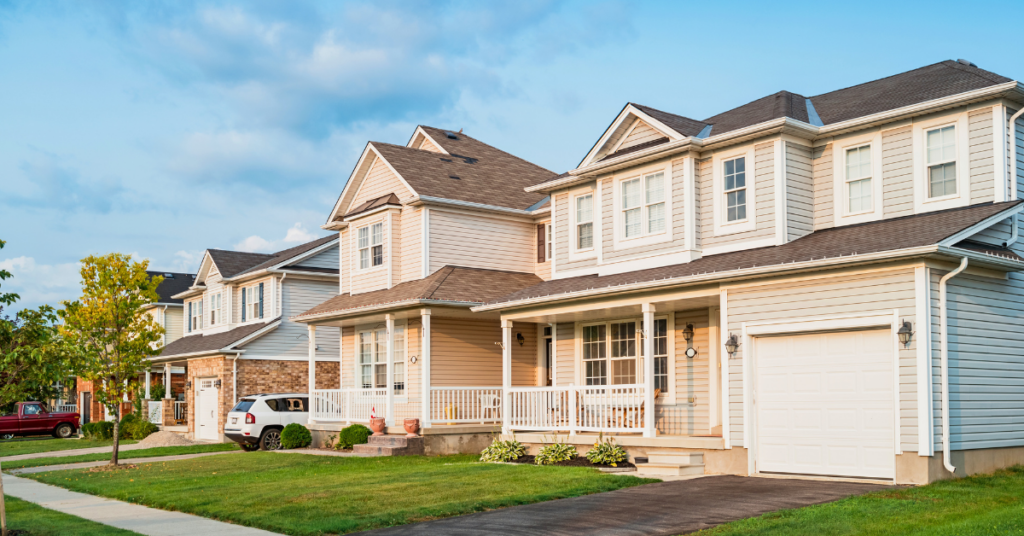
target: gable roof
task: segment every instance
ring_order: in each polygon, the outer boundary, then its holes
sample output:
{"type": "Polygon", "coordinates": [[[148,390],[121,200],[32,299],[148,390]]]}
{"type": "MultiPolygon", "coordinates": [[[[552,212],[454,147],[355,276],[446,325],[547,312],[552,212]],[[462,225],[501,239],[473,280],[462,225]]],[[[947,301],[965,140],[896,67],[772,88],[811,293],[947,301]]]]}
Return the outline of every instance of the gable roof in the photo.
{"type": "Polygon", "coordinates": [[[558,174],[461,133],[456,133],[422,125],[421,128],[449,154],[440,153],[381,142],[371,142],[372,146],[411,187],[417,195],[524,210],[544,199],[545,194],[525,192],[523,188],[548,180],[558,174]]]}
{"type": "Polygon", "coordinates": [[[150,277],[157,276],[161,276],[165,278],[158,286],[156,290],[159,298],[157,303],[168,304],[183,304],[183,299],[176,299],[172,297],[177,294],[188,290],[194,282],[195,278],[195,274],[156,271],[148,270],[147,273],[150,277]]]}
{"type": "Polygon", "coordinates": [[[292,318],[298,321],[309,318],[321,318],[325,316],[343,316],[367,308],[410,303],[419,301],[430,302],[444,302],[448,305],[462,304],[466,306],[479,305],[513,291],[529,287],[542,281],[536,274],[451,266],[446,266],[425,278],[401,283],[389,289],[355,294],[340,294],[292,318]]]}
{"type": "Polygon", "coordinates": [[[321,238],[273,253],[265,254],[213,249],[207,251],[223,278],[230,278],[268,268],[284,262],[339,238],[335,233],[321,238]]]}
{"type": "Polygon", "coordinates": [[[201,334],[184,336],[163,347],[156,359],[172,356],[205,352],[213,352],[231,349],[235,344],[265,328],[276,327],[279,318],[268,322],[262,322],[238,327],[224,332],[213,334],[201,334]]]}
{"type": "Polygon", "coordinates": [[[341,221],[346,218],[366,212],[384,206],[390,205],[401,206],[401,202],[396,194],[391,193],[377,198],[368,200],[341,216],[336,217],[334,221],[341,221]]]}
{"type": "Polygon", "coordinates": [[[683,137],[697,136],[705,126],[704,122],[692,119],[666,112],[647,106],[634,103],[629,104],[671,128],[683,137]]]}
{"type": "MultiPolygon", "coordinates": [[[[729,277],[731,272],[758,267],[768,268],[818,260],[842,258],[935,245],[977,224],[1021,205],[1024,200],[999,203],[991,203],[816,231],[786,244],[706,256],[692,262],[605,276],[594,275],[550,280],[491,301],[486,305],[513,304],[518,301],[564,295],[598,289],[614,292],[616,287],[669,280],[684,284],[687,279],[713,274],[721,278],[729,277]]],[[[983,253],[1011,260],[1021,259],[1008,250],[990,247],[983,253]]],[[[958,245],[959,249],[976,250],[958,245]]]]}

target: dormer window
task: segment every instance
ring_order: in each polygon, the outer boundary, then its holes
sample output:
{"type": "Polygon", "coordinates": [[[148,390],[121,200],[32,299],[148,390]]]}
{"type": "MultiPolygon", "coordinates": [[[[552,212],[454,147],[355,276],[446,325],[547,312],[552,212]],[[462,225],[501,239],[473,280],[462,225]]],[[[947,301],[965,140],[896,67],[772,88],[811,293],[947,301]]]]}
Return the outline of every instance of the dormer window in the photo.
{"type": "Polygon", "coordinates": [[[956,166],[957,154],[955,125],[950,125],[925,132],[928,186],[928,198],[936,198],[957,195],[957,177],[956,166]]]}
{"type": "Polygon", "coordinates": [[[210,320],[209,324],[212,326],[224,322],[222,315],[222,293],[217,293],[210,296],[210,320]]]}
{"type": "Polygon", "coordinates": [[[745,156],[724,161],[724,189],[726,209],[726,222],[742,221],[747,219],[747,205],[745,165],[746,161],[745,156]]]}
{"type": "Polygon", "coordinates": [[[190,317],[191,315],[190,331],[194,331],[202,329],[203,325],[203,299],[198,300],[190,303],[190,317]]]}
{"type": "Polygon", "coordinates": [[[593,193],[576,197],[576,250],[585,250],[593,248],[594,231],[593,216],[593,193]]]}
{"type": "Polygon", "coordinates": [[[372,225],[363,227],[358,229],[358,244],[360,269],[366,269],[383,265],[383,221],[372,225]]]}
{"type": "Polygon", "coordinates": [[[258,319],[263,317],[263,283],[249,287],[243,288],[241,299],[242,311],[241,322],[258,319]]]}

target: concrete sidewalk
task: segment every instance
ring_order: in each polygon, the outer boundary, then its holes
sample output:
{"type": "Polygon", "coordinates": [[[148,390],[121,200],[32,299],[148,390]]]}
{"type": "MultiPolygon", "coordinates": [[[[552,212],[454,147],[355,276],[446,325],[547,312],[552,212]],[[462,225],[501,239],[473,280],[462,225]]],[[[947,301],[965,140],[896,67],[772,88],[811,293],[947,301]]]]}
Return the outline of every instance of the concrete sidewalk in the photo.
{"type": "MultiPolygon", "coordinates": [[[[0,464],[14,461],[30,459],[54,457],[59,457],[112,452],[112,446],[95,447],[57,451],[43,452],[18,455],[4,457],[0,457],[0,464]]],[[[137,444],[130,444],[119,446],[119,452],[135,450],[142,448],[137,444]]]]}
{"type": "MultiPolygon", "coordinates": [[[[88,468],[97,467],[109,464],[109,460],[64,464],[42,466],[9,470],[10,473],[16,475],[88,468]]],[[[150,463],[156,463],[168,461],[185,460],[195,458],[225,454],[237,453],[241,451],[221,451],[219,452],[214,452],[167,456],[136,458],[120,459],[120,463],[125,464],[134,464],[138,465],[150,463]]]]}
{"type": "Polygon", "coordinates": [[[37,504],[43,507],[122,529],[130,530],[148,536],[193,536],[204,535],[227,536],[264,536],[277,534],[261,530],[235,525],[178,512],[171,512],[75,492],[10,475],[2,475],[5,494],[37,504]]]}

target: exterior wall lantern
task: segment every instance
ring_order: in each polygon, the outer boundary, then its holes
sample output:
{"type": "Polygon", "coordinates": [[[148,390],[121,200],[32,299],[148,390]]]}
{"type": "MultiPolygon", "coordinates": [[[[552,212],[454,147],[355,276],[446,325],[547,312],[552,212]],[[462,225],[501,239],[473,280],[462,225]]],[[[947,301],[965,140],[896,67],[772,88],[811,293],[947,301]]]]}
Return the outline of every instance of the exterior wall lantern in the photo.
{"type": "Polygon", "coordinates": [[[897,332],[898,338],[900,343],[906,348],[908,348],[913,336],[912,326],[909,321],[903,321],[901,326],[897,332]]]}
{"type": "Polygon", "coordinates": [[[219,388],[221,387],[222,383],[223,382],[219,379],[216,379],[214,383],[214,387],[219,388]]]}
{"type": "Polygon", "coordinates": [[[688,343],[692,343],[694,336],[694,329],[693,324],[687,324],[682,332],[684,340],[688,343]]]}
{"type": "Polygon", "coordinates": [[[185,385],[186,390],[189,389],[191,389],[191,381],[187,381],[185,385]]]}
{"type": "Polygon", "coordinates": [[[516,337],[516,339],[519,345],[522,346],[525,344],[525,338],[521,332],[517,332],[516,337]]]}
{"type": "Polygon", "coordinates": [[[737,337],[735,334],[731,334],[725,343],[725,348],[729,354],[730,358],[734,358],[737,351],[740,345],[737,337]]]}

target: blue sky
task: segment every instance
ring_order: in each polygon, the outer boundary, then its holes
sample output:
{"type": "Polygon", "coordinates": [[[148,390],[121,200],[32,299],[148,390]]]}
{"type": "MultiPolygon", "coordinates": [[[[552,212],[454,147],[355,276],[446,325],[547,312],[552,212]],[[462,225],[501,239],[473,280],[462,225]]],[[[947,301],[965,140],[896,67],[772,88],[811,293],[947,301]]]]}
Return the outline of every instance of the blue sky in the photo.
{"type": "Polygon", "coordinates": [[[700,119],[784,89],[810,96],[948,59],[967,58],[984,68],[1019,80],[1024,71],[1008,20],[1021,14],[1014,2],[863,2],[859,3],[651,2],[524,0],[513,2],[93,2],[0,2],[0,237],[9,243],[0,253],[0,267],[15,273],[3,289],[22,293],[21,307],[77,298],[77,261],[88,254],[118,251],[149,259],[154,270],[195,271],[204,248],[274,251],[316,236],[367,140],[405,143],[417,123],[458,130],[557,172],[574,167],[623,105],[631,101],[700,119]]]}

